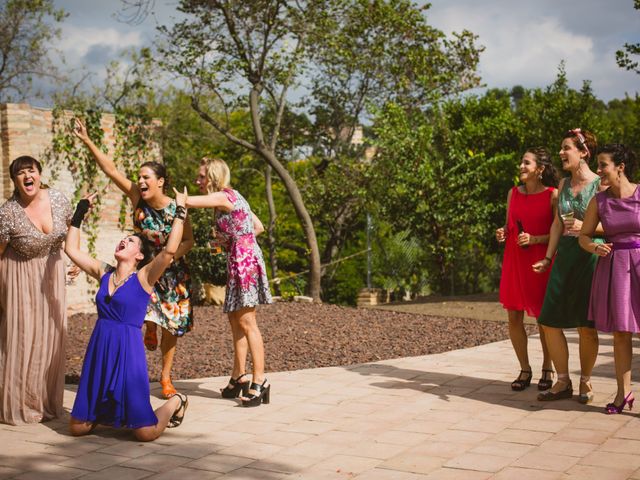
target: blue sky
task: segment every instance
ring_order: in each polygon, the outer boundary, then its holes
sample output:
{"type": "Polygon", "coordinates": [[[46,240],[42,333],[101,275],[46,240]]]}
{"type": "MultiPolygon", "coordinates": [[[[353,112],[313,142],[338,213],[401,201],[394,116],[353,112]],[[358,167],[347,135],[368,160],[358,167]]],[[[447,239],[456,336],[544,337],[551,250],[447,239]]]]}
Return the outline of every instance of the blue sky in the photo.
{"type": "MultiPolygon", "coordinates": [[[[634,10],[632,0],[431,0],[432,8],[426,12],[429,23],[448,34],[453,31],[470,30],[479,36],[478,43],[485,47],[479,69],[484,84],[489,88],[521,85],[528,87],[543,87],[554,81],[559,63],[564,59],[570,84],[579,89],[584,80],[590,80],[597,96],[606,101],[640,92],[640,75],[619,68],[615,62],[615,52],[626,42],[640,42],[640,11],[634,10]]],[[[154,43],[156,24],[170,23],[178,14],[176,10],[177,0],[155,0],[154,14],[138,25],[130,25],[117,21],[116,16],[123,6],[119,0],[55,0],[56,6],[64,8],[70,15],[63,24],[63,36],[56,46],[66,56],[67,66],[73,68],[85,68],[93,73],[96,82],[103,78],[105,65],[126,48],[137,48],[154,43]]]]}

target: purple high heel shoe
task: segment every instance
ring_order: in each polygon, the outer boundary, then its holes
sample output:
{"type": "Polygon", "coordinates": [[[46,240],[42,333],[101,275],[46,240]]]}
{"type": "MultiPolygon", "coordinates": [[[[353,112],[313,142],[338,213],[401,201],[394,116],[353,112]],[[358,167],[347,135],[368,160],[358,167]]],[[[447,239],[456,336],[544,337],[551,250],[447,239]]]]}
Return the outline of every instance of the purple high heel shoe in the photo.
{"type": "Polygon", "coordinates": [[[629,392],[629,393],[624,399],[620,406],[615,405],[613,402],[606,405],[605,410],[605,414],[621,414],[624,409],[625,405],[629,405],[629,410],[632,410],[633,405],[634,401],[633,392],[629,392]]]}

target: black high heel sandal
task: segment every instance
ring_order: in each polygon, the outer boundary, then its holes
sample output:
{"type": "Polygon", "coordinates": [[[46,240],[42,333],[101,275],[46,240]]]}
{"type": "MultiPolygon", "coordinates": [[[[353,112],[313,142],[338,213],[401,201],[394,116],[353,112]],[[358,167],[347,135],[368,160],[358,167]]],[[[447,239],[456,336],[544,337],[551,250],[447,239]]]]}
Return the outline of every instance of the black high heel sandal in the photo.
{"type": "Polygon", "coordinates": [[[235,379],[232,377],[230,378],[229,383],[226,387],[220,390],[222,398],[231,399],[236,398],[240,396],[246,396],[249,390],[250,382],[239,382],[239,380],[247,374],[242,374],[235,379]]]}
{"type": "Polygon", "coordinates": [[[270,403],[270,389],[271,385],[266,385],[267,380],[266,377],[261,385],[252,382],[249,390],[253,390],[257,392],[257,394],[247,394],[242,400],[242,407],[255,407],[260,405],[261,403],[268,404],[270,403]]]}
{"type": "Polygon", "coordinates": [[[530,386],[532,378],[532,370],[524,371],[526,370],[521,370],[519,375],[517,379],[512,382],[511,385],[512,390],[517,391],[521,391],[530,386]],[[523,378],[523,373],[524,374],[529,375],[523,378]]]}
{"type": "Polygon", "coordinates": [[[537,385],[538,390],[543,391],[547,390],[551,388],[553,384],[553,377],[554,371],[550,369],[542,369],[542,375],[537,385]]]}
{"type": "Polygon", "coordinates": [[[180,426],[184,419],[185,413],[188,406],[188,396],[178,393],[175,395],[180,399],[180,403],[178,407],[174,412],[168,423],[167,428],[174,428],[180,426]]]}

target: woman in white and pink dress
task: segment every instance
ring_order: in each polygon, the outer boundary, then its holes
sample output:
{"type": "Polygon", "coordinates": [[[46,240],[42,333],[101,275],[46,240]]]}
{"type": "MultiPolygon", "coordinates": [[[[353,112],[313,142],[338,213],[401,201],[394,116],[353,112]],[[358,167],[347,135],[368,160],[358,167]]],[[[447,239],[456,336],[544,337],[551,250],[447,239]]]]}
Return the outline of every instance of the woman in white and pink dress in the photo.
{"type": "Polygon", "coordinates": [[[270,385],[265,377],[264,368],[264,350],[262,338],[256,319],[256,305],[267,304],[272,301],[262,253],[255,237],[264,230],[260,221],[252,212],[249,205],[242,195],[230,187],[230,172],[226,163],[220,159],[203,158],[198,173],[197,183],[203,196],[189,196],[187,203],[187,208],[213,208],[215,213],[217,242],[226,248],[227,256],[227,282],[224,312],[228,314],[232,330],[234,345],[234,366],[229,384],[220,392],[224,398],[235,398],[242,395],[242,404],[247,407],[258,406],[262,403],[270,403],[270,385]],[[247,351],[251,352],[253,369],[251,382],[244,380],[247,351]]]}

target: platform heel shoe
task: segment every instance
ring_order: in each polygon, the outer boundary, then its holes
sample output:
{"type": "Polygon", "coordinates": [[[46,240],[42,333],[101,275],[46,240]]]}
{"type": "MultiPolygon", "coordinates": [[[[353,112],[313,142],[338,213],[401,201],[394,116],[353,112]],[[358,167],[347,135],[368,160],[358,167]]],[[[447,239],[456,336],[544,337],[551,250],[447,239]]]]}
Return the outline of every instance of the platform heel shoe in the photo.
{"type": "Polygon", "coordinates": [[[261,385],[252,382],[249,390],[254,390],[258,394],[247,394],[242,400],[242,407],[254,407],[258,406],[262,403],[269,404],[270,400],[270,389],[271,385],[267,385],[267,379],[265,379],[261,385]]]}
{"type": "Polygon", "coordinates": [[[245,396],[248,394],[250,382],[239,382],[247,374],[242,374],[235,379],[232,377],[230,378],[229,383],[226,387],[220,390],[222,398],[231,399],[237,398],[241,396],[245,396]]]}

